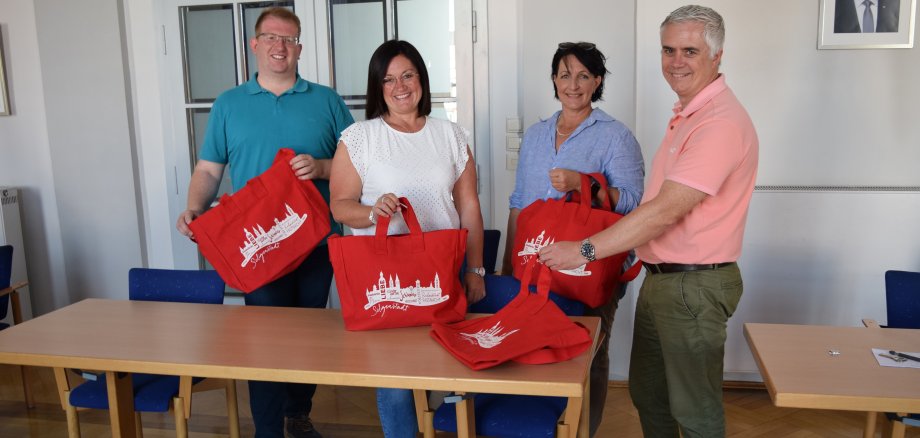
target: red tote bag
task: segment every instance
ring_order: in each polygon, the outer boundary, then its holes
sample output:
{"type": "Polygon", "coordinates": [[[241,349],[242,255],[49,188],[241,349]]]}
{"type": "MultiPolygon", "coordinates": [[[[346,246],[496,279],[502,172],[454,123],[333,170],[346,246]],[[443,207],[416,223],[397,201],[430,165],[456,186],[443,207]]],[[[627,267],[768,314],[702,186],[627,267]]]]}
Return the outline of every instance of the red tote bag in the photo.
{"type": "Polygon", "coordinates": [[[493,315],[451,324],[432,324],[431,336],[457,359],[470,368],[476,370],[487,369],[508,361],[532,364],[541,364],[565,361],[581,354],[591,346],[592,340],[587,329],[571,320],[548,297],[549,287],[552,280],[551,270],[531,259],[526,268],[519,293],[512,301],[493,315]],[[532,273],[537,279],[537,294],[530,293],[528,286],[532,273]],[[533,273],[538,270],[538,275],[533,273]]]}
{"type": "Polygon", "coordinates": [[[375,236],[333,236],[328,239],[329,250],[346,329],[355,331],[429,325],[434,322],[448,323],[463,320],[466,313],[467,301],[459,277],[461,266],[465,255],[468,230],[464,229],[451,229],[423,232],[408,199],[400,197],[401,212],[409,229],[409,234],[387,236],[390,217],[378,218],[375,236]]]}
{"type": "Polygon", "coordinates": [[[298,179],[288,163],[296,155],[292,149],[280,149],[270,168],[250,181],[241,189],[232,195],[223,195],[218,205],[197,218],[189,224],[203,255],[213,266],[228,285],[248,293],[296,269],[318,244],[330,231],[329,207],[312,181],[298,179]]]}
{"type": "MultiPolygon", "coordinates": [[[[522,210],[517,218],[517,229],[512,253],[513,275],[520,280],[525,265],[545,246],[558,241],[581,241],[617,222],[623,215],[613,212],[609,196],[602,196],[603,204],[600,209],[591,209],[590,182],[588,175],[581,174],[581,196],[575,191],[569,193],[570,200],[563,199],[538,200],[522,210]]],[[[575,269],[552,271],[552,290],[557,294],[580,301],[591,307],[599,307],[610,300],[617,285],[635,279],[641,265],[637,264],[621,276],[622,267],[629,253],[619,254],[590,262],[575,269]]],[[[601,184],[602,193],[607,193],[607,183],[602,174],[595,172],[592,176],[601,184]]]]}

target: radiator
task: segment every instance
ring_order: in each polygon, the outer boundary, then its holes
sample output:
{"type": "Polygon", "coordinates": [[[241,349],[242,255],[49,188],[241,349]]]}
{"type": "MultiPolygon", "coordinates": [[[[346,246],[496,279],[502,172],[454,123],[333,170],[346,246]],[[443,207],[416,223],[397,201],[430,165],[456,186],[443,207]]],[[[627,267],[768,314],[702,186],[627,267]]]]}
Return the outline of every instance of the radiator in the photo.
{"type": "MultiPolygon", "coordinates": [[[[0,245],[8,244],[14,246],[11,284],[15,284],[21,281],[27,281],[26,250],[24,243],[20,209],[21,198],[19,189],[12,187],[0,187],[0,245]]],[[[28,320],[33,316],[30,289],[30,285],[19,290],[23,319],[28,320]]],[[[9,311],[4,322],[12,324],[12,315],[9,311]]]]}

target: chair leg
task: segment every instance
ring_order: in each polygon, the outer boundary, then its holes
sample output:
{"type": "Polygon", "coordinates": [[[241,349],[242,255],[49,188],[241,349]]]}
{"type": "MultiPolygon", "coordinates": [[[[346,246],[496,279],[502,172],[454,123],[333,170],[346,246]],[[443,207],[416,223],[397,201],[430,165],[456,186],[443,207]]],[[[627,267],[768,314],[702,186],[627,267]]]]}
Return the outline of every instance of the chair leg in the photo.
{"type": "Polygon", "coordinates": [[[429,407],[427,391],[423,390],[413,390],[413,395],[416,412],[416,416],[419,430],[422,434],[424,438],[433,438],[435,435],[433,424],[434,412],[429,407]]]}
{"type": "MultiPolygon", "coordinates": [[[[904,438],[906,431],[906,427],[903,421],[891,421],[891,438],[904,438]]],[[[905,413],[898,413],[897,415],[900,417],[904,417],[908,415],[905,413]]]]}
{"type": "Polygon", "coordinates": [[[176,434],[177,438],[188,438],[187,420],[184,413],[185,409],[183,400],[180,396],[173,399],[174,403],[174,415],[176,427],[176,434]]]}
{"type": "Polygon", "coordinates": [[[137,438],[142,438],[143,436],[143,430],[141,412],[135,411],[135,434],[137,438]]]}
{"type": "Polygon", "coordinates": [[[863,438],[874,438],[875,436],[876,425],[877,425],[878,412],[867,412],[867,418],[864,430],[863,438]]]}
{"type": "Polygon", "coordinates": [[[66,403],[64,407],[68,425],[68,438],[81,438],[79,420],[76,408],[69,403],[70,390],[64,392],[64,400],[66,403]]]}
{"type": "Polygon", "coordinates": [[[22,382],[24,397],[26,402],[27,408],[31,409],[35,407],[34,396],[30,387],[28,374],[29,374],[27,366],[20,366],[20,370],[22,382]]]}
{"type": "Polygon", "coordinates": [[[229,432],[230,438],[240,438],[239,423],[238,407],[236,385],[236,380],[228,379],[226,389],[226,396],[228,413],[229,427],[230,428],[229,432]]]}
{"type": "MultiPolygon", "coordinates": [[[[463,397],[461,400],[456,403],[457,427],[457,434],[458,438],[467,438],[476,436],[476,427],[474,402],[472,398],[463,397]]],[[[457,395],[464,396],[467,394],[456,392],[457,395]]]]}

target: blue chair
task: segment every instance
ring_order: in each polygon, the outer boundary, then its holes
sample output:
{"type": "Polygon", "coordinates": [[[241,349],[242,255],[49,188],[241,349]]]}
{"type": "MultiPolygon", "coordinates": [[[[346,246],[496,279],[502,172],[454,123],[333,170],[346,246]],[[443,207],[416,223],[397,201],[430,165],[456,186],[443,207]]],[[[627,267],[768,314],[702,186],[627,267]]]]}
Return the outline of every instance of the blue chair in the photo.
{"type": "Polygon", "coordinates": [[[486,273],[490,274],[494,273],[497,262],[499,244],[501,236],[501,231],[493,229],[485,229],[484,232],[483,259],[483,265],[486,273]]]}
{"type": "MultiPolygon", "coordinates": [[[[885,273],[887,318],[888,322],[885,326],[879,325],[876,321],[864,318],[863,323],[869,328],[893,328],[920,329],[920,272],[911,272],[890,270],[885,273]]],[[[891,429],[891,438],[904,438],[906,431],[906,426],[920,427],[920,414],[896,413],[886,413],[884,417],[886,420],[885,429],[891,429]]],[[[876,423],[878,416],[876,412],[869,412],[867,417],[866,430],[866,436],[874,436],[876,423]]]]}
{"type": "MultiPolygon", "coordinates": [[[[476,433],[483,436],[500,437],[555,437],[557,424],[565,410],[568,399],[562,397],[553,397],[489,394],[475,394],[473,401],[476,433]]],[[[485,279],[486,297],[469,308],[470,312],[479,313],[494,313],[509,303],[519,292],[520,282],[512,277],[506,276],[487,275],[485,279]]],[[[457,432],[455,403],[445,402],[434,413],[434,429],[443,431],[457,432]]],[[[551,293],[549,297],[563,312],[571,316],[582,316],[586,308],[582,303],[551,293]]],[[[535,286],[531,286],[531,290],[535,290],[535,286]]],[[[445,400],[453,400],[449,397],[445,400]]]]}
{"type": "MultiPolygon", "coordinates": [[[[22,322],[21,305],[18,290],[28,285],[26,281],[19,282],[11,286],[13,246],[9,245],[0,246],[0,320],[5,319],[10,308],[12,309],[13,326],[22,322]]],[[[27,368],[23,366],[20,369],[24,395],[28,409],[34,407],[34,400],[27,375],[27,368]]],[[[11,326],[6,323],[0,322],[0,331],[11,326]]]]}
{"type": "MultiPolygon", "coordinates": [[[[138,437],[142,437],[141,412],[166,412],[173,408],[177,436],[188,437],[187,424],[191,409],[191,393],[221,389],[226,391],[230,437],[239,438],[239,422],[235,381],[227,379],[214,379],[192,378],[191,385],[180,385],[180,377],[137,373],[132,375],[136,429],[138,437]]],[[[129,300],[216,304],[223,304],[225,284],[215,271],[192,271],[134,268],[129,271],[129,300]]],[[[65,377],[61,383],[68,386],[62,393],[62,399],[67,401],[66,409],[70,438],[79,438],[79,425],[77,409],[109,409],[105,374],[99,375],[78,370],[87,380],[70,390],[65,377]]]]}

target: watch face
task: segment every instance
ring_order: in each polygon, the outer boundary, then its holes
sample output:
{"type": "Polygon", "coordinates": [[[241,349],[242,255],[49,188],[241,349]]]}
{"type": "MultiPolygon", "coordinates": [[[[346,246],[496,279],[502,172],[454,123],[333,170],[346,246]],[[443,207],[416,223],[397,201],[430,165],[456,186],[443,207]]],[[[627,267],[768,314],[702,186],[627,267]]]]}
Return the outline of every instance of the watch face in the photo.
{"type": "Polygon", "coordinates": [[[588,240],[582,241],[581,251],[581,255],[590,261],[594,261],[595,257],[594,255],[595,249],[593,245],[588,240]]]}

